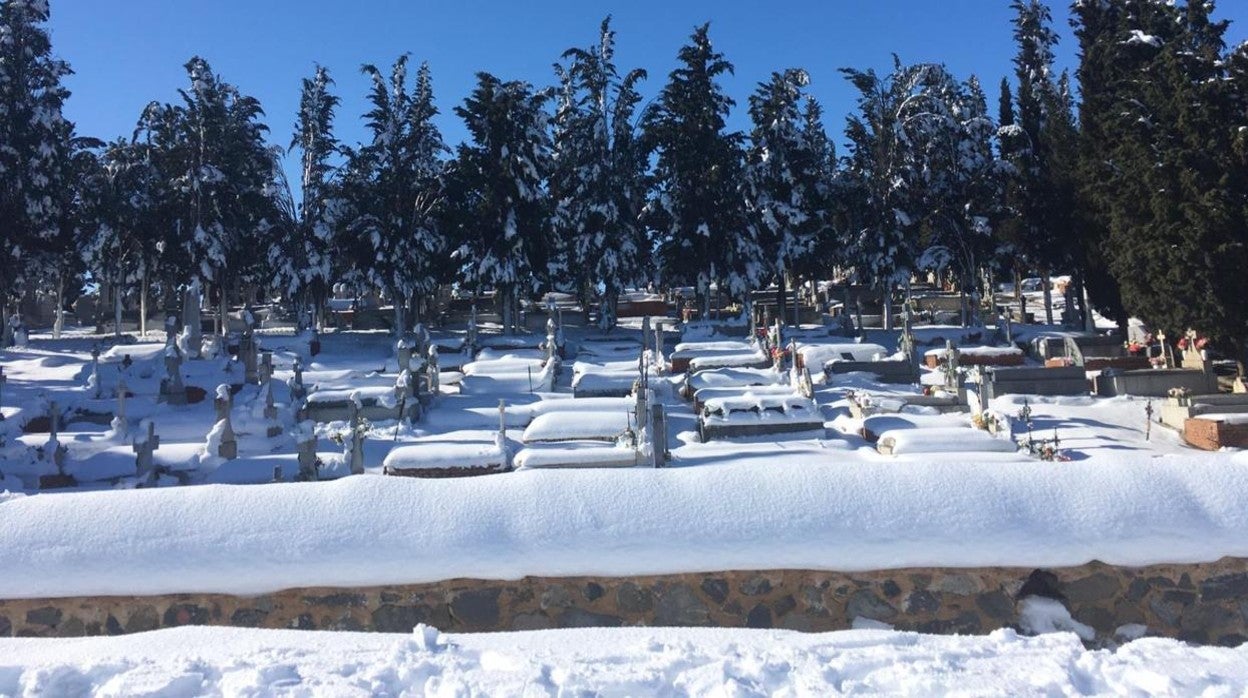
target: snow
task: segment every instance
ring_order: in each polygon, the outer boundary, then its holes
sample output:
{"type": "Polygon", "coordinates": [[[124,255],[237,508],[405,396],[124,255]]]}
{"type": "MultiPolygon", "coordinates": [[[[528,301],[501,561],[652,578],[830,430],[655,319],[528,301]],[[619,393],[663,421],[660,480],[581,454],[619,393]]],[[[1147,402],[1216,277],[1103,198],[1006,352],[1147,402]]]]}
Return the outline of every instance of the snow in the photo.
{"type": "Polygon", "coordinates": [[[818,371],[829,362],[838,361],[873,361],[889,357],[891,353],[881,345],[870,343],[837,343],[835,344],[800,344],[797,351],[802,356],[806,366],[811,367],[812,371],[818,371]]]}
{"type": "MultiPolygon", "coordinates": [[[[1022,355],[1023,351],[1015,347],[975,346],[959,347],[956,350],[962,355],[992,357],[1022,355]]],[[[925,352],[925,356],[943,356],[948,349],[943,348],[932,349],[925,352]]]]}
{"type": "Polygon", "coordinates": [[[646,454],[636,449],[619,446],[594,445],[579,443],[567,443],[565,444],[530,446],[523,449],[515,456],[514,463],[517,468],[580,467],[633,467],[651,464],[646,454]]]}
{"type": "Polygon", "coordinates": [[[367,586],[461,578],[515,579],[527,575],[553,576],[662,574],[729,569],[824,569],[849,571],[917,567],[1069,567],[1096,559],[1118,565],[1194,562],[1248,554],[1248,461],[1215,456],[1156,458],[1125,452],[1117,462],[980,462],[975,457],[854,459],[838,448],[803,449],[794,444],[795,461],[777,457],[774,444],[718,445],[718,466],[611,471],[523,471],[481,478],[422,481],[361,475],[329,482],[80,492],[22,497],[0,503],[0,598],[217,592],[248,595],[306,586],[367,586]],[[177,531],[180,555],[170,556],[165,536],[136,536],[134,531],[177,531]]]}
{"type": "Polygon", "coordinates": [[[505,461],[505,457],[494,444],[426,441],[396,447],[389,452],[382,463],[386,468],[407,470],[422,469],[472,468],[481,468],[500,465],[505,461]]]}
{"type": "Polygon", "coordinates": [[[1036,635],[1060,632],[1074,632],[1080,639],[1091,642],[1095,637],[1095,630],[1089,626],[1073,619],[1069,611],[1060,601],[1050,598],[1035,596],[1028,596],[1019,602],[1019,627],[1026,633],[1036,635]]]}
{"type": "Polygon", "coordinates": [[[1018,451],[1017,445],[1010,439],[996,437],[985,431],[968,428],[934,427],[930,428],[910,428],[894,429],[880,433],[878,442],[882,448],[890,448],[892,455],[940,453],[1014,453],[1018,451]]]}
{"type": "Polygon", "coordinates": [[[932,636],[872,629],[813,634],[779,630],[662,628],[575,629],[487,634],[446,634],[420,624],[407,635],[199,627],[186,627],[125,636],[72,639],[0,638],[0,695],[158,695],[170,698],[205,695],[445,695],[510,696],[528,695],[823,696],[846,694],[891,695],[1234,695],[1248,691],[1248,650],[1189,646],[1173,640],[1144,638],[1113,650],[1087,650],[1072,632],[1027,638],[1007,629],[984,636],[932,636]]]}
{"type": "Polygon", "coordinates": [[[631,409],[616,411],[564,412],[537,415],[524,431],[522,439],[525,443],[544,441],[597,440],[613,440],[634,425],[633,415],[631,409]]]}
{"type": "Polygon", "coordinates": [[[1196,415],[1193,418],[1225,423],[1231,425],[1244,425],[1248,424],[1248,413],[1206,413],[1202,414],[1196,415]]]}
{"type": "Polygon", "coordinates": [[[722,368],[702,371],[690,376],[687,383],[690,390],[695,392],[708,388],[721,388],[776,385],[785,382],[786,375],[771,368],[762,369],[740,368],[722,368]]]}

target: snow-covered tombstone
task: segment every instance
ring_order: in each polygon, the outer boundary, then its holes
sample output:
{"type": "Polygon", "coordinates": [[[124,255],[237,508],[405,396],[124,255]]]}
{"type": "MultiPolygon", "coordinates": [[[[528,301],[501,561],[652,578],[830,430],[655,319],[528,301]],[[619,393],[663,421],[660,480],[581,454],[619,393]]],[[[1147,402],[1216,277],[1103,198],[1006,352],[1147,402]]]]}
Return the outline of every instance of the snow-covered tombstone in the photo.
{"type": "Polygon", "coordinates": [[[136,472],[140,479],[147,479],[153,476],[155,471],[154,451],[160,447],[160,437],[156,435],[154,423],[150,420],[144,420],[140,426],[140,435],[136,437],[132,445],[132,449],[136,455],[136,472]]]}
{"type": "Polygon", "coordinates": [[[214,401],[215,423],[207,438],[207,451],[210,456],[215,455],[226,460],[237,458],[238,454],[238,446],[236,436],[232,426],[231,415],[233,400],[230,385],[222,384],[217,387],[214,401]]]}
{"type": "Polygon", "coordinates": [[[550,181],[556,249],[554,262],[562,281],[572,284],[587,306],[593,291],[601,286],[600,327],[609,330],[615,323],[619,297],[624,288],[650,280],[646,272],[649,248],[639,218],[645,203],[646,156],[632,124],[640,96],[636,86],[647,74],[637,68],[621,76],[614,63],[615,35],[608,17],[601,24],[598,44],[586,49],[570,48],[561,56],[568,63],[556,66],[562,87],[554,120],[553,154],[550,181]]]}
{"type": "Polygon", "coordinates": [[[757,286],[763,274],[762,255],[752,227],[748,226],[740,186],[742,178],[742,135],[726,129],[726,119],[734,102],[724,92],[717,78],[734,70],[723,54],[715,51],[709,37],[709,25],[701,25],[677,54],[681,66],[670,73],[669,80],[643,118],[644,140],[655,156],[654,187],[645,211],[649,226],[655,232],[661,279],[667,285],[693,285],[702,318],[709,313],[712,283],[731,298],[742,298],[757,286]]]}
{"type": "Polygon", "coordinates": [[[548,276],[552,245],[545,182],[550,162],[550,139],[545,104],[550,96],[545,92],[535,92],[527,82],[505,81],[487,73],[479,73],[476,89],[455,112],[465,121],[471,140],[460,145],[447,173],[448,198],[456,248],[452,256],[459,266],[461,281],[474,291],[486,285],[497,289],[505,333],[515,333],[519,324],[520,293],[537,291],[548,276]]]}

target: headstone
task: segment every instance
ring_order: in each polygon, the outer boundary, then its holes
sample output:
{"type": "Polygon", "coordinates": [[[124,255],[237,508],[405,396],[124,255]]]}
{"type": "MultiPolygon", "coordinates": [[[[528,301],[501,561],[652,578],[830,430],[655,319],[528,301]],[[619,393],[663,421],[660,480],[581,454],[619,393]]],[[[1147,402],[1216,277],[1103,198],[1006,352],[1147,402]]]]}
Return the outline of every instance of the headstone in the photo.
{"type": "Polygon", "coordinates": [[[260,353],[261,361],[258,369],[260,382],[265,383],[270,382],[274,371],[272,351],[265,350],[260,353]]]}
{"type": "Polygon", "coordinates": [[[293,378],[291,386],[291,390],[292,398],[297,401],[302,400],[306,397],[307,393],[306,387],[303,380],[303,369],[302,362],[296,357],[293,366],[293,378]]]}
{"type": "Polygon", "coordinates": [[[154,423],[150,420],[144,420],[146,427],[146,433],[142,433],[133,443],[132,448],[136,456],[136,470],[139,477],[144,478],[150,477],[155,470],[154,451],[160,447],[160,437],[154,433],[154,423]]]}
{"type": "Polygon", "coordinates": [[[319,477],[318,469],[320,464],[317,454],[317,440],[313,422],[305,420],[297,425],[295,430],[297,458],[299,469],[298,480],[303,481],[316,481],[319,477]]]}
{"type": "Polygon", "coordinates": [[[506,438],[506,401],[500,398],[498,407],[499,413],[499,429],[496,433],[495,443],[497,448],[501,454],[505,467],[511,468],[511,457],[506,438]]]}
{"type": "Polygon", "coordinates": [[[125,411],[126,395],[127,387],[123,378],[119,378],[116,388],[117,409],[113,419],[111,425],[115,434],[120,435],[124,435],[128,430],[128,425],[125,411]]]}
{"type": "Polygon", "coordinates": [[[650,429],[654,462],[654,467],[662,467],[666,464],[668,455],[667,446],[665,411],[664,404],[657,403],[650,405],[650,429]]]}
{"type": "Polygon", "coordinates": [[[165,352],[165,364],[167,376],[164,382],[166,389],[166,399],[170,405],[187,405],[186,391],[181,374],[182,357],[175,346],[167,346],[165,352]]]}
{"type": "Polygon", "coordinates": [[[274,438],[280,435],[282,430],[280,425],[277,421],[277,410],[274,400],[271,380],[265,382],[262,388],[265,402],[264,404],[263,415],[267,423],[266,432],[267,437],[274,438]]]}
{"type": "Polygon", "coordinates": [[[217,389],[214,404],[216,415],[216,422],[221,428],[220,440],[218,446],[218,456],[227,459],[237,458],[238,452],[237,438],[232,427],[231,417],[232,405],[232,397],[229,385],[221,384],[217,389]]]}
{"type": "Polygon", "coordinates": [[[101,398],[101,388],[98,370],[100,351],[98,345],[92,347],[91,353],[92,359],[92,364],[91,373],[89,377],[89,384],[93,389],[93,397],[97,399],[101,398]]]}
{"type": "Polygon", "coordinates": [[[643,319],[641,331],[643,346],[643,350],[647,350],[651,349],[651,338],[652,326],[650,316],[646,315],[643,319]]]}
{"type": "MultiPolygon", "coordinates": [[[[4,374],[3,370],[3,366],[0,366],[0,407],[3,403],[2,397],[3,393],[3,388],[6,382],[7,382],[7,378],[4,374]]],[[[5,418],[3,414],[2,410],[0,410],[0,420],[3,420],[5,418]]]]}
{"type": "Polygon", "coordinates": [[[178,323],[176,315],[167,315],[165,320],[166,346],[176,346],[177,325],[178,323]]]}
{"type": "Polygon", "coordinates": [[[244,334],[240,340],[239,349],[240,359],[244,366],[244,379],[247,384],[258,384],[260,381],[258,366],[258,348],[252,335],[249,332],[244,334]]]}
{"type": "Polygon", "coordinates": [[[416,342],[415,338],[404,334],[396,343],[397,373],[410,372],[411,366],[411,360],[413,348],[416,342]]]}
{"type": "Polygon", "coordinates": [[[351,474],[355,475],[364,474],[363,453],[363,434],[360,419],[360,404],[357,397],[353,396],[349,403],[349,424],[350,432],[348,458],[351,474]]]}
{"type": "Polygon", "coordinates": [[[45,448],[45,458],[50,457],[57,468],[59,474],[64,475],[63,467],[67,452],[66,447],[59,442],[59,429],[60,413],[56,401],[50,401],[49,406],[49,422],[50,436],[45,448]]]}
{"type": "Polygon", "coordinates": [[[428,352],[427,372],[429,389],[430,395],[436,397],[439,393],[440,385],[439,353],[436,345],[430,344],[428,352]]]}

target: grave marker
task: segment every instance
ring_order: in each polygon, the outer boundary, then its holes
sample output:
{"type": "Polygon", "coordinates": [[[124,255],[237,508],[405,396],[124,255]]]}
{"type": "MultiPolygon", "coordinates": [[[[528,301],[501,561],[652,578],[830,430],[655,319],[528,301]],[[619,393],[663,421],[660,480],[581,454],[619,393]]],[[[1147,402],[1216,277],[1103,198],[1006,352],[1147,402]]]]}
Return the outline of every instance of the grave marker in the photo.
{"type": "Polygon", "coordinates": [[[221,432],[217,455],[228,460],[237,459],[238,451],[237,439],[232,426],[231,420],[232,398],[229,385],[221,384],[217,389],[214,404],[216,415],[216,424],[221,427],[221,432]]]}
{"type": "Polygon", "coordinates": [[[360,403],[354,394],[348,405],[350,435],[348,457],[351,474],[355,475],[364,474],[363,455],[363,437],[360,419],[360,403]]]}
{"type": "Polygon", "coordinates": [[[136,470],[138,477],[147,478],[153,475],[155,470],[154,451],[160,447],[160,437],[154,433],[154,423],[150,420],[144,420],[146,427],[146,433],[135,439],[132,445],[133,450],[136,455],[136,470]]]}

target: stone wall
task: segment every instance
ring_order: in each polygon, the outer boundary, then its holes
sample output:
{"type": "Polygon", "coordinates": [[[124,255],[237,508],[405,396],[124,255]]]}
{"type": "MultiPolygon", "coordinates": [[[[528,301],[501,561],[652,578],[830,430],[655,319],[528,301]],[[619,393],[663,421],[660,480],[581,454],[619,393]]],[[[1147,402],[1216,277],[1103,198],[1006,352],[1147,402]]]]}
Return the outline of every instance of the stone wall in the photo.
{"type": "Polygon", "coordinates": [[[437,583],[355,589],[297,589],[251,598],[209,594],[9,600],[0,602],[0,636],[72,636],[131,633],[187,624],[228,625],[250,627],[407,632],[419,622],[451,632],[521,630],[559,627],[636,625],[780,628],[809,631],[848,629],[856,616],[881,621],[899,629],[933,633],[983,634],[1002,627],[1018,627],[1018,600],[1033,595],[1062,599],[1075,619],[1096,629],[1095,646],[1113,645],[1117,628],[1129,624],[1146,625],[1149,634],[1211,644],[1238,645],[1248,636],[1248,560],[1227,558],[1214,563],[1125,568],[1099,564],[1051,570],[1009,568],[943,569],[930,568],[853,573],[802,571],[744,571],[621,578],[527,578],[516,581],[451,580],[437,583]]]}

